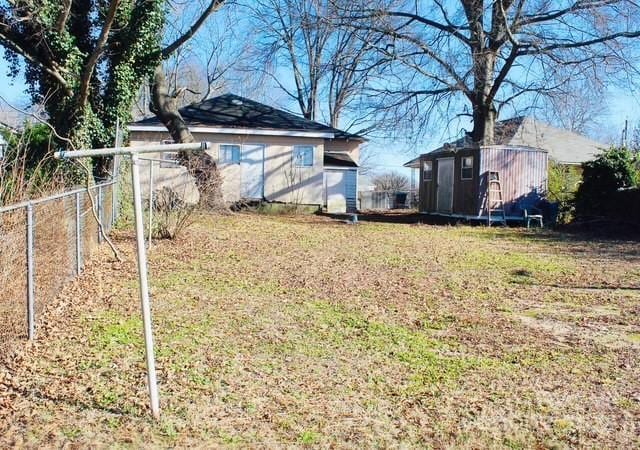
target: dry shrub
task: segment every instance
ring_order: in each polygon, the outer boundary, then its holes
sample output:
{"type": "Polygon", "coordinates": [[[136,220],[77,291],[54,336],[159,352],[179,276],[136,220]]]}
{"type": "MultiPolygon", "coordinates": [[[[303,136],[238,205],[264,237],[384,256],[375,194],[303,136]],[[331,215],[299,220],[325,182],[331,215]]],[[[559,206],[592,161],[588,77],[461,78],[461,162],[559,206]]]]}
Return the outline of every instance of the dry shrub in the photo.
{"type": "Polygon", "coordinates": [[[194,221],[194,213],[198,210],[205,210],[209,212],[223,212],[228,210],[222,198],[222,178],[215,162],[206,154],[182,154],[181,161],[195,179],[199,194],[199,203],[195,205],[184,201],[187,195],[165,187],[153,193],[154,199],[153,203],[154,213],[154,237],[161,239],[174,239],[181,235],[194,221]]]}
{"type": "Polygon", "coordinates": [[[222,177],[216,163],[208,154],[204,153],[195,154],[188,153],[180,155],[181,163],[186,166],[190,174],[195,178],[200,196],[200,202],[199,207],[210,211],[215,211],[228,210],[224,202],[222,192],[222,177]]]}
{"type": "Polygon", "coordinates": [[[4,157],[0,159],[0,205],[8,205],[32,198],[38,198],[54,192],[58,192],[64,188],[64,166],[53,159],[52,142],[50,132],[42,126],[34,126],[28,125],[21,133],[5,133],[8,144],[4,157]]]}
{"type": "Polygon", "coordinates": [[[187,228],[194,223],[194,212],[198,209],[196,205],[185,203],[180,195],[173,190],[166,187],[154,193],[154,204],[155,228],[154,237],[162,239],[175,239],[187,228]]]}

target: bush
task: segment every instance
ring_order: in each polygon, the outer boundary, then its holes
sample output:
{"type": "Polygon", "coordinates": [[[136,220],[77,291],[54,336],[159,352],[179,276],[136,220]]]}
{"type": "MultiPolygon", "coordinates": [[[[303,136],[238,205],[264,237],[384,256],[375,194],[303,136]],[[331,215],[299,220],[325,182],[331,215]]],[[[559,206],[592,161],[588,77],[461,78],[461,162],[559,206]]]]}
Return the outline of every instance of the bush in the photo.
{"type": "Polygon", "coordinates": [[[59,148],[50,128],[44,124],[33,124],[26,121],[21,131],[13,132],[5,128],[0,129],[7,146],[5,150],[4,158],[0,158],[0,204],[7,204],[41,196],[61,190],[68,186],[84,183],[86,178],[85,171],[72,161],[62,161],[54,159],[53,152],[59,148]]]}
{"type": "Polygon", "coordinates": [[[616,193],[619,189],[633,187],[638,183],[638,174],[636,157],[628,150],[624,148],[612,148],[599,156],[595,160],[583,163],[583,181],[576,194],[576,215],[606,215],[602,213],[611,207],[609,203],[613,201],[616,193]]]}
{"type": "Polygon", "coordinates": [[[15,133],[2,129],[2,134],[7,146],[5,150],[4,158],[0,159],[0,204],[8,204],[43,195],[60,189],[63,185],[63,179],[59,164],[52,157],[53,150],[50,130],[44,125],[31,125],[27,123],[21,132],[15,133]]]}
{"type": "Polygon", "coordinates": [[[569,223],[575,214],[575,198],[578,187],[582,179],[579,168],[571,166],[561,165],[550,161],[549,166],[547,200],[558,205],[558,212],[557,221],[560,223],[569,223]]]}
{"type": "Polygon", "coordinates": [[[176,239],[187,228],[194,223],[194,214],[196,210],[196,205],[186,204],[176,192],[166,187],[154,192],[153,204],[155,220],[155,224],[154,237],[162,239],[176,239]]]}

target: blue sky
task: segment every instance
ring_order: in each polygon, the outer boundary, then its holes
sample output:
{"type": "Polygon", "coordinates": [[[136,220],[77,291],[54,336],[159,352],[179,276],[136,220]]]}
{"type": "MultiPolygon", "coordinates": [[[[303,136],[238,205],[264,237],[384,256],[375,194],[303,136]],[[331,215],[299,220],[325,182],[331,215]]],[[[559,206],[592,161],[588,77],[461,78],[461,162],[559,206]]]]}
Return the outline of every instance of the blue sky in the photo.
{"type": "MultiPolygon", "coordinates": [[[[372,140],[367,144],[374,155],[369,163],[374,172],[393,170],[410,175],[410,170],[403,168],[402,164],[417,155],[428,151],[438,146],[443,142],[459,136],[462,128],[471,129],[471,124],[462,122],[452,125],[449,130],[439,130],[424,138],[415,144],[409,144],[405,142],[393,142],[372,140]]],[[[628,120],[631,128],[640,124],[640,95],[618,87],[611,87],[603,100],[608,106],[608,111],[600,121],[598,132],[600,140],[606,143],[619,142],[625,121],[628,120]]],[[[25,107],[29,105],[29,98],[26,92],[26,86],[23,78],[12,79],[8,76],[9,66],[3,58],[0,62],[0,95],[14,106],[25,107]]],[[[2,104],[1,108],[6,110],[6,105],[2,104]]],[[[278,96],[281,102],[284,96],[278,96]]],[[[290,105],[291,109],[296,105],[290,105]]]]}

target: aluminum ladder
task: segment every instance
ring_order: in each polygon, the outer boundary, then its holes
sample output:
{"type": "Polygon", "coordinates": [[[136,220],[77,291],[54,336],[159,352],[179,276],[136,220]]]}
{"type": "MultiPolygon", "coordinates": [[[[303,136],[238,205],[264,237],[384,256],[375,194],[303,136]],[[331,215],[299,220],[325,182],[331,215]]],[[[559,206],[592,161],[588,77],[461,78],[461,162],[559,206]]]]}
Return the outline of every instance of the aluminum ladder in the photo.
{"type": "Polygon", "coordinates": [[[486,194],[487,202],[487,225],[490,226],[494,223],[500,223],[505,226],[507,225],[502,192],[501,182],[497,171],[489,171],[487,174],[487,196],[486,194]]]}

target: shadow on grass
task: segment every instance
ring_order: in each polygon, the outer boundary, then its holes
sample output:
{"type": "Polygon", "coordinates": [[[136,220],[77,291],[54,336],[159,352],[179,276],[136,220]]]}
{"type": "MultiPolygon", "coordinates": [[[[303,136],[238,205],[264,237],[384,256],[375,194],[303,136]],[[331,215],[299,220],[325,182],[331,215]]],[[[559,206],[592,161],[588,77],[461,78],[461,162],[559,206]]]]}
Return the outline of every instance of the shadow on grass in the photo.
{"type": "Polygon", "coordinates": [[[574,290],[583,290],[606,291],[619,290],[636,291],[640,291],[640,286],[629,285],[625,286],[615,285],[571,285],[549,284],[533,283],[534,286],[543,287],[547,287],[559,289],[574,290]]]}
{"type": "Polygon", "coordinates": [[[87,400],[83,401],[78,399],[69,398],[64,396],[56,396],[47,394],[35,389],[20,388],[13,386],[9,388],[17,394],[24,398],[34,397],[40,400],[49,401],[60,404],[60,403],[83,410],[98,410],[106,413],[133,418],[142,419],[147,417],[151,418],[150,412],[148,415],[145,411],[133,412],[128,408],[121,408],[102,405],[96,401],[87,400]]]}

